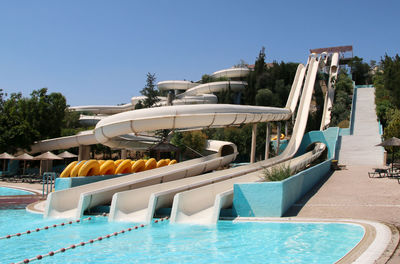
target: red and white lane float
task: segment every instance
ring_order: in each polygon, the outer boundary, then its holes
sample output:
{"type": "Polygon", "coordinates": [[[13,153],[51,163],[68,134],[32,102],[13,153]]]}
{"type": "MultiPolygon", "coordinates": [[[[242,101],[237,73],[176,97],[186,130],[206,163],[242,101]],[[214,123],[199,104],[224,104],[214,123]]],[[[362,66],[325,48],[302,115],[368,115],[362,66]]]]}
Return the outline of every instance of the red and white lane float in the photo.
{"type": "MultiPolygon", "coordinates": [[[[56,254],[62,253],[68,250],[74,249],[78,247],[82,247],[86,245],[87,244],[91,244],[95,242],[101,241],[104,239],[106,239],[117,236],[120,234],[123,234],[127,232],[131,232],[133,230],[138,230],[139,228],[143,228],[147,225],[142,224],[138,225],[121,230],[118,232],[114,232],[110,234],[93,239],[91,239],[85,242],[85,241],[70,245],[69,247],[64,247],[60,249],[46,253],[47,254],[37,255],[36,257],[28,258],[18,262],[11,264],[16,264],[29,263],[35,261],[40,260],[46,257],[53,256],[56,254]]],[[[158,220],[154,220],[154,223],[158,223],[168,219],[170,217],[165,217],[158,220]]],[[[91,220],[89,216],[86,220],[91,220]]],[[[80,220],[75,220],[78,221],[80,220]]]]}
{"type": "MultiPolygon", "coordinates": [[[[21,237],[19,236],[30,234],[34,232],[38,232],[42,230],[47,230],[53,228],[55,228],[59,226],[63,226],[70,225],[74,223],[79,223],[82,221],[88,221],[92,220],[92,217],[88,217],[86,218],[80,219],[68,221],[69,222],[64,222],[47,226],[41,228],[37,228],[33,230],[27,230],[27,231],[8,235],[0,237],[0,241],[2,239],[9,239],[13,237],[21,237]]],[[[107,216],[107,214],[105,213],[101,214],[103,215],[98,215],[94,217],[107,216]]]]}

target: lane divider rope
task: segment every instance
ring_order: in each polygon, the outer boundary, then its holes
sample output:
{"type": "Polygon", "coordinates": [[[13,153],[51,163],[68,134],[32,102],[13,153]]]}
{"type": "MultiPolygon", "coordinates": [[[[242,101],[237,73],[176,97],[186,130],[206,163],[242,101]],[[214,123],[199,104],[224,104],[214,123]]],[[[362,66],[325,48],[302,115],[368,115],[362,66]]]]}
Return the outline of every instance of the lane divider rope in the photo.
{"type": "MultiPolygon", "coordinates": [[[[16,264],[31,263],[29,262],[40,260],[46,257],[53,256],[56,254],[63,253],[68,250],[74,249],[80,246],[82,247],[86,245],[87,244],[91,244],[95,242],[102,241],[103,239],[107,239],[120,234],[125,234],[123,233],[129,232],[133,230],[137,230],[146,226],[146,225],[142,224],[140,225],[134,226],[123,230],[102,236],[99,237],[94,239],[91,239],[85,242],[84,241],[79,243],[73,244],[68,247],[62,248],[55,251],[51,251],[46,254],[40,255],[35,256],[37,257],[28,258],[18,262],[12,263],[10,264],[16,264]]],[[[158,220],[154,220],[154,223],[159,223],[169,219],[168,215],[167,217],[161,218],[158,220]]]]}
{"type": "MultiPolygon", "coordinates": [[[[49,225],[51,226],[46,226],[41,228],[37,228],[33,230],[27,230],[27,231],[8,235],[0,237],[0,241],[2,239],[9,239],[13,237],[19,237],[23,235],[32,234],[30,233],[38,232],[42,230],[47,230],[53,228],[55,228],[59,226],[63,226],[70,225],[74,223],[79,223],[82,221],[88,221],[92,220],[92,217],[88,217],[80,220],[80,219],[68,221],[69,222],[64,222],[57,224],[49,225]]],[[[105,213],[101,214],[103,215],[97,215],[93,217],[104,217],[108,215],[105,213]]]]}

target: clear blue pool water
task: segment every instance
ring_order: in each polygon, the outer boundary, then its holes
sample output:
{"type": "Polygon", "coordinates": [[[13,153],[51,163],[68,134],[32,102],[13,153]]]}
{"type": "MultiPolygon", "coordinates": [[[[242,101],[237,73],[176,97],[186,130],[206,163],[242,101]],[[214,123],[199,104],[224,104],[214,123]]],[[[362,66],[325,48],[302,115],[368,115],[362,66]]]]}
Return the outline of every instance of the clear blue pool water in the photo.
{"type": "MultiPolygon", "coordinates": [[[[220,221],[216,226],[178,225],[171,224],[167,221],[153,224],[107,239],[45,258],[37,263],[216,263],[333,263],[342,257],[362,239],[365,230],[361,226],[346,224],[308,223],[279,223],[245,222],[235,223],[228,221],[220,221]]],[[[9,239],[0,240],[0,263],[7,263],[16,262],[78,243],[84,241],[132,227],[133,223],[109,223],[105,217],[98,217],[91,221],[59,227],[9,239]]],[[[61,223],[63,220],[44,220],[42,216],[28,213],[24,210],[0,210],[0,236],[34,229],[56,223],[61,223]]]]}
{"type": "Polygon", "coordinates": [[[5,187],[0,187],[0,196],[7,196],[24,195],[30,195],[35,194],[31,192],[18,189],[11,188],[5,187]]]}

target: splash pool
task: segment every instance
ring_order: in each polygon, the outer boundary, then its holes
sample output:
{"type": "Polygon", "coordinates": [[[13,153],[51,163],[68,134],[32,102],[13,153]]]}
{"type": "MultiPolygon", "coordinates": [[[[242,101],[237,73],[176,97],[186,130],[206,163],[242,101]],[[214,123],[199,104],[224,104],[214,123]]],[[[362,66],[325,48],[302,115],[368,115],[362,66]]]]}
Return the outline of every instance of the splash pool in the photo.
{"type": "Polygon", "coordinates": [[[24,190],[0,186],[0,196],[8,196],[25,195],[32,195],[35,193],[27,191],[24,190]]]}
{"type": "MultiPolygon", "coordinates": [[[[361,240],[364,234],[364,229],[358,225],[338,223],[290,223],[244,222],[219,221],[216,226],[171,225],[167,220],[140,228],[80,247],[42,259],[39,263],[108,263],[112,262],[127,263],[280,263],[333,263],[341,258],[361,240]]],[[[68,247],[72,244],[93,239],[134,226],[132,223],[109,223],[105,217],[96,217],[89,221],[84,221],[20,236],[12,237],[8,239],[0,239],[0,247],[2,251],[0,258],[0,263],[8,263],[17,262],[63,248],[68,247]]],[[[0,237],[62,222],[62,220],[48,220],[39,215],[29,213],[24,210],[0,210],[0,237]]]]}

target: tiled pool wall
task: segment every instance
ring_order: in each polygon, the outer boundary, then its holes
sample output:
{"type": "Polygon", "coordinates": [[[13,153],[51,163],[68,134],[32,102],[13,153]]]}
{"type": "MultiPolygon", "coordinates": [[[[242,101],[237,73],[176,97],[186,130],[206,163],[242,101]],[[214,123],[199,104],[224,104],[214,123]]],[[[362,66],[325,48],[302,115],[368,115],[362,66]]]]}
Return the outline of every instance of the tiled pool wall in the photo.
{"type": "Polygon", "coordinates": [[[335,158],[336,146],[340,129],[338,128],[328,128],[327,130],[321,131],[312,131],[304,135],[302,142],[297,155],[303,154],[310,145],[317,142],[321,142],[327,144],[328,154],[328,159],[321,163],[305,170],[289,178],[279,182],[249,183],[234,184],[234,194],[232,214],[237,216],[246,217],[282,217],[288,209],[298,200],[306,194],[316,184],[327,175],[331,168],[331,161],[335,158]]]}

